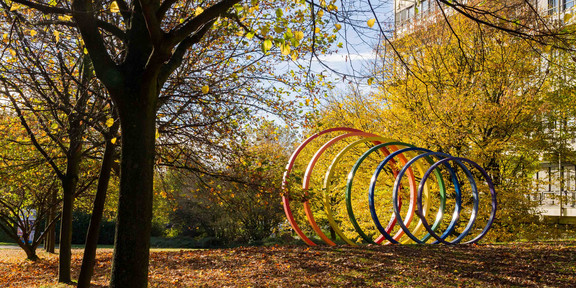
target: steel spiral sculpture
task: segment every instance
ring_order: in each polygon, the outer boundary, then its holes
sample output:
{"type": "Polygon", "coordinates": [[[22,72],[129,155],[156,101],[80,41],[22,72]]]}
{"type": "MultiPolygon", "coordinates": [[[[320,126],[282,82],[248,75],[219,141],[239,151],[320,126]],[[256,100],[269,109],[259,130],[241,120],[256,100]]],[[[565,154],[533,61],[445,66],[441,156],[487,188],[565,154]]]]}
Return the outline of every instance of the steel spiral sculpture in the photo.
{"type": "MultiPolygon", "coordinates": [[[[426,243],[434,237],[433,243],[456,244],[461,243],[468,244],[477,242],[485,236],[490,229],[495,219],[497,202],[495,190],[491,179],[484,169],[471,160],[412,146],[408,144],[388,139],[352,128],[339,127],[325,130],[311,136],[299,145],[289,159],[283,178],[283,205],[288,221],[294,231],[303,241],[312,246],[316,245],[297,224],[291,206],[291,195],[287,185],[296,160],[305,147],[320,136],[338,131],[341,134],[326,142],[317,150],[308,164],[304,174],[302,185],[304,196],[308,196],[312,171],[325,151],[346,138],[361,138],[350,143],[336,155],[327,169],[323,184],[323,205],[329,225],[344,242],[350,245],[357,244],[345,235],[336,222],[330,204],[330,196],[328,192],[337,167],[346,153],[363,143],[370,142],[374,145],[360,156],[349,173],[344,193],[348,217],[354,229],[365,242],[373,244],[398,244],[405,234],[409,239],[402,242],[426,243]],[[357,222],[352,203],[352,189],[355,176],[363,161],[378,150],[385,157],[374,170],[367,195],[370,214],[375,227],[380,234],[375,240],[369,237],[357,222]],[[393,213],[386,228],[382,225],[376,212],[375,195],[377,179],[387,165],[391,167],[388,171],[392,172],[395,179],[392,191],[392,199],[393,213]],[[488,188],[491,196],[491,210],[486,224],[481,231],[470,240],[462,242],[470,233],[477,218],[480,200],[475,176],[468,167],[476,170],[488,188]],[[454,168],[458,166],[467,179],[472,192],[472,207],[468,221],[462,232],[454,233],[459,223],[462,206],[462,184],[454,168]],[[433,176],[437,181],[439,193],[439,202],[438,211],[434,223],[430,224],[425,218],[430,207],[427,180],[433,176]],[[443,168],[450,177],[454,192],[452,196],[454,203],[454,209],[449,223],[442,233],[437,232],[444,218],[447,196],[446,184],[441,172],[443,168]],[[406,216],[401,215],[402,199],[399,194],[402,187],[402,177],[407,177],[410,194],[406,216]],[[420,172],[421,178],[418,182],[413,169],[420,172]],[[415,219],[420,219],[413,229],[409,228],[415,219]],[[425,171],[421,160],[429,164],[429,168],[425,171]],[[394,235],[390,234],[396,225],[400,227],[394,235]],[[421,239],[415,235],[426,233],[421,239]],[[446,240],[453,234],[453,240],[446,240]]],[[[305,197],[303,207],[308,222],[319,238],[329,245],[333,246],[337,244],[326,236],[315,220],[311,207],[310,200],[305,197]]]]}

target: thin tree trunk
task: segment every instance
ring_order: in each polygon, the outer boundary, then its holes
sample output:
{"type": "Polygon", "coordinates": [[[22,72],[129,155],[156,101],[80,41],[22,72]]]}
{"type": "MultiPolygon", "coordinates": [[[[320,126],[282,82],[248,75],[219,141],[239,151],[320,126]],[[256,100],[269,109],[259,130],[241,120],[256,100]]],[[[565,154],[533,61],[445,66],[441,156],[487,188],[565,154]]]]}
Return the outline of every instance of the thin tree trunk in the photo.
{"type": "MultiPolygon", "coordinates": [[[[55,253],[55,229],[56,228],[52,227],[47,230],[47,234],[45,238],[44,244],[44,248],[46,252],[51,253],[55,253]]],[[[54,219],[52,214],[50,214],[50,215],[47,222],[51,222],[54,219]]],[[[51,210],[49,213],[53,213],[51,210]]]]}
{"type": "MultiPolygon", "coordinates": [[[[122,154],[118,213],[115,240],[115,247],[110,287],[115,288],[131,287],[132,288],[147,287],[148,278],[149,253],[153,195],[153,175],[155,144],[155,122],[157,90],[153,87],[138,88],[137,101],[123,96],[124,100],[130,99],[129,103],[122,103],[118,105],[121,122],[122,154]]],[[[142,86],[154,85],[155,81],[140,79],[142,86]]]]}
{"type": "Polygon", "coordinates": [[[81,82],[82,83],[80,96],[75,106],[75,110],[69,115],[68,120],[69,129],[68,133],[69,139],[69,148],[66,157],[67,162],[66,173],[62,183],[63,191],[63,203],[61,225],[59,271],[59,282],[67,283],[71,283],[71,248],[73,203],[79,178],[79,170],[82,157],[82,152],[84,128],[82,123],[85,121],[83,113],[77,111],[84,111],[90,95],[87,89],[88,84],[92,76],[92,69],[89,55],[83,55],[83,62],[81,82]]]}
{"type": "Polygon", "coordinates": [[[329,227],[330,235],[332,241],[336,241],[336,235],[335,230],[331,227],[329,227]]]}
{"type": "Polygon", "coordinates": [[[90,287],[90,282],[93,275],[97,248],[100,226],[105,204],[108,187],[114,156],[115,145],[108,139],[106,142],[104,154],[102,161],[96,194],[94,201],[91,219],[87,234],[85,247],[81,269],[78,281],[78,288],[85,287],[90,287]]]}
{"type": "Polygon", "coordinates": [[[71,128],[70,137],[70,146],[67,157],[67,167],[66,174],[62,182],[63,194],[63,202],[61,219],[60,243],[59,248],[59,272],[58,281],[64,283],[71,283],[71,249],[72,227],[72,219],[74,196],[76,189],[81,158],[82,138],[81,128],[78,122],[78,118],[71,121],[76,123],[70,124],[71,128]]]}
{"type": "MultiPolygon", "coordinates": [[[[55,233],[56,233],[55,229],[55,225],[53,225],[49,227],[48,228],[45,240],[45,247],[46,252],[51,253],[55,253],[55,239],[56,241],[55,233]]],[[[57,202],[57,189],[53,189],[52,197],[48,215],[47,225],[48,225],[53,222],[56,216],[56,207],[58,207],[54,204],[57,202]]]]}
{"type": "Polygon", "coordinates": [[[74,197],[79,176],[79,168],[82,156],[81,154],[82,144],[82,128],[79,123],[81,118],[71,115],[70,132],[70,145],[67,157],[67,165],[66,174],[62,182],[63,194],[63,204],[62,209],[59,254],[59,272],[58,281],[64,283],[71,283],[71,249],[72,227],[72,218],[74,197]]]}
{"type": "Polygon", "coordinates": [[[69,179],[63,186],[64,190],[63,201],[63,205],[61,215],[61,219],[59,251],[59,265],[58,282],[65,283],[71,283],[71,248],[72,226],[73,197],[74,193],[73,185],[69,179]]]}

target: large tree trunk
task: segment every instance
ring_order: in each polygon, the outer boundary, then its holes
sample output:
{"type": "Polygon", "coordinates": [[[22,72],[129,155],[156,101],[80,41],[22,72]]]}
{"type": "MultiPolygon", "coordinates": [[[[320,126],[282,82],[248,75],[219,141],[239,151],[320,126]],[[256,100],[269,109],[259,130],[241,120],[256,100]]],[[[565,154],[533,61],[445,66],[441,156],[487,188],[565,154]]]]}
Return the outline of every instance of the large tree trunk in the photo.
{"type": "Polygon", "coordinates": [[[90,224],[87,232],[86,241],[82,264],[80,274],[78,280],[78,288],[85,287],[90,287],[90,283],[94,270],[95,261],[101,221],[103,214],[111,171],[114,158],[115,145],[111,143],[110,139],[107,139],[99,176],[96,194],[94,201],[90,224]]]}
{"type": "Polygon", "coordinates": [[[137,79],[128,79],[126,83],[137,83],[142,85],[133,91],[132,97],[120,97],[115,99],[121,99],[117,105],[121,121],[122,147],[120,189],[116,232],[115,237],[115,247],[110,287],[117,288],[131,287],[132,288],[147,287],[148,278],[149,253],[153,195],[153,171],[155,148],[155,132],[156,104],[158,92],[155,86],[156,81],[143,78],[137,79]]]}

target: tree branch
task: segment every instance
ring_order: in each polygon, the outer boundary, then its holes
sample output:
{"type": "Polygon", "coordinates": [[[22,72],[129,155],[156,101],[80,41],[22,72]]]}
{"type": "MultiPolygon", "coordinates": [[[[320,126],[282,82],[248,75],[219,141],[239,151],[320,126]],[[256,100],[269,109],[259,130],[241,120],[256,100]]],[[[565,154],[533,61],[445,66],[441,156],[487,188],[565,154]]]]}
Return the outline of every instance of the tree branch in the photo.
{"type": "MultiPolygon", "coordinates": [[[[27,132],[29,136],[32,143],[35,147],[43,156],[56,173],[59,179],[63,180],[65,176],[62,171],[61,171],[53,160],[38,142],[34,134],[23,115],[16,101],[9,91],[6,91],[6,95],[10,100],[14,107],[21,123],[27,132]]],[[[7,84],[3,81],[5,85],[7,84]]],[[[7,90],[6,88],[5,86],[5,90],[7,90]]]]}
{"type": "Polygon", "coordinates": [[[162,21],[164,18],[167,12],[173,4],[177,2],[179,0],[163,0],[165,1],[161,4],[156,13],[156,16],[159,21],[162,21]]]}
{"type": "Polygon", "coordinates": [[[158,2],[151,0],[138,0],[140,4],[142,11],[143,17],[145,21],[150,37],[150,39],[155,49],[160,49],[161,45],[162,45],[164,33],[161,28],[160,22],[157,17],[155,10],[156,6],[158,6],[158,2]]]}
{"type": "MultiPolygon", "coordinates": [[[[249,32],[255,32],[252,30],[243,23],[238,16],[238,15],[231,13],[223,13],[222,15],[226,17],[235,21],[244,31],[249,32]]],[[[255,37],[264,42],[265,38],[257,34],[254,34],[255,37]]]]}
{"type": "Polygon", "coordinates": [[[180,66],[183,60],[186,51],[195,44],[201,41],[204,35],[209,31],[213,24],[214,24],[215,20],[211,20],[203,26],[200,30],[184,39],[177,47],[175,51],[172,55],[169,61],[163,66],[159,76],[159,82],[162,86],[168,79],[172,72],[180,66]]]}
{"type": "MultiPolygon", "coordinates": [[[[116,26],[108,22],[98,19],[98,27],[106,31],[119,38],[125,40],[126,34],[123,30],[116,26]]],[[[42,26],[57,25],[61,25],[70,27],[74,28],[78,25],[76,23],[71,21],[55,20],[45,20],[30,24],[35,25],[42,26]]]]}
{"type": "Polygon", "coordinates": [[[26,0],[12,0],[13,3],[17,3],[34,9],[44,14],[58,14],[62,15],[66,14],[70,14],[73,12],[69,9],[64,8],[49,6],[49,5],[37,3],[26,0]]]}
{"type": "Polygon", "coordinates": [[[230,8],[235,4],[239,3],[242,0],[221,0],[221,1],[211,6],[198,15],[185,20],[183,26],[174,30],[170,31],[167,38],[168,44],[171,48],[175,46],[182,41],[191,34],[195,32],[203,26],[211,21],[224,14],[230,8]]]}
{"type": "Polygon", "coordinates": [[[131,17],[133,12],[128,5],[124,0],[116,0],[117,5],[118,4],[120,11],[121,14],[125,21],[128,22],[131,17]]]}
{"type": "Polygon", "coordinates": [[[94,10],[90,0],[74,0],[72,4],[73,10],[73,16],[76,21],[84,42],[92,60],[95,71],[101,81],[107,86],[110,91],[116,91],[121,83],[120,74],[117,67],[106,49],[102,36],[99,31],[97,23],[98,22],[94,14],[94,10]]]}

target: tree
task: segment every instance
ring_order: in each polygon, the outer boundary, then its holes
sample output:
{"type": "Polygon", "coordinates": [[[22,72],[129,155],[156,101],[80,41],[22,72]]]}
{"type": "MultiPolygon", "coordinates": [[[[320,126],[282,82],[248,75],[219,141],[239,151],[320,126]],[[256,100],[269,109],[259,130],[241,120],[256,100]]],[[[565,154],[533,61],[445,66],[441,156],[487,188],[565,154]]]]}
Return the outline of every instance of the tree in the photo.
{"type": "Polygon", "coordinates": [[[18,119],[9,113],[2,111],[0,126],[2,131],[0,145],[1,149],[0,156],[0,177],[2,181],[0,188],[2,192],[0,199],[0,229],[24,250],[28,259],[37,261],[36,249],[45,237],[50,233],[58,218],[50,218],[49,215],[53,208],[60,205],[60,201],[51,198],[58,191],[58,185],[50,168],[45,164],[41,155],[35,149],[30,150],[30,143],[26,140],[27,132],[18,125],[18,119]]]}
{"type": "Polygon", "coordinates": [[[378,91],[372,94],[352,93],[327,106],[328,113],[323,113],[319,123],[332,126],[342,125],[362,128],[379,134],[433,150],[469,158],[478,163],[488,171],[497,186],[500,202],[496,232],[491,236],[502,240],[517,234],[520,224],[532,218],[535,204],[528,199],[532,183],[532,172],[540,152],[538,143],[544,138],[541,132],[542,119],[555,104],[547,95],[551,90],[547,62],[540,57],[543,46],[535,47],[529,42],[501,31],[476,25],[473,21],[460,15],[452,15],[449,25],[443,22],[422,26],[394,41],[395,50],[388,50],[388,57],[395,57],[380,69],[375,79],[378,83],[378,91]]]}
{"type": "Polygon", "coordinates": [[[117,113],[113,113],[113,117],[106,121],[109,129],[104,131],[103,136],[105,143],[105,147],[103,152],[95,195],[93,203],[92,213],[86,237],[85,247],[82,264],[78,281],[78,287],[89,287],[91,278],[93,274],[94,268],[101,221],[103,216],[108,188],[109,183],[114,162],[117,158],[116,153],[116,143],[119,126],[117,113]],[[110,119],[115,122],[110,123],[110,119]]]}
{"type": "MultiPolygon", "coordinates": [[[[59,31],[52,30],[50,36],[46,38],[34,37],[37,33],[34,28],[24,23],[20,25],[11,25],[10,33],[5,39],[6,47],[13,51],[20,48],[19,53],[11,53],[10,57],[1,63],[3,95],[9,99],[16,114],[19,118],[21,124],[27,131],[34,148],[40,152],[61,182],[63,197],[63,202],[61,219],[59,280],[63,282],[70,282],[71,241],[72,233],[72,213],[74,200],[91,186],[97,177],[90,176],[89,164],[82,168],[86,158],[96,148],[85,144],[100,146],[99,139],[91,139],[90,128],[100,131],[104,130],[104,123],[111,104],[103,97],[94,82],[90,58],[79,50],[77,42],[60,39],[59,31]],[[30,128],[29,121],[37,121],[41,129],[35,130],[30,128]],[[60,49],[65,49],[70,52],[64,55],[60,49]],[[42,144],[40,138],[49,139],[42,144]],[[79,177],[83,174],[88,178],[79,177]]],[[[13,15],[7,14],[5,19],[11,19],[15,22],[23,21],[20,14],[13,15]]]]}
{"type": "Polygon", "coordinates": [[[287,129],[282,129],[266,121],[261,125],[251,129],[242,145],[242,150],[236,150],[230,158],[216,165],[223,165],[221,173],[215,174],[199,173],[192,169],[181,169],[170,168],[162,179],[165,189],[161,193],[164,198],[170,198],[174,203],[174,213],[170,214],[170,224],[183,235],[195,237],[215,237],[224,244],[234,241],[257,243],[270,236],[283,220],[282,210],[277,200],[281,192],[281,178],[283,166],[287,160],[289,149],[292,145],[287,129]]]}
{"type": "MultiPolygon", "coordinates": [[[[273,43],[279,46],[282,54],[298,58],[297,53],[291,49],[303,39],[305,26],[297,32],[289,28],[291,19],[303,19],[307,6],[297,3],[258,2],[254,1],[239,6],[240,0],[225,0],[206,3],[167,1],[120,1],[95,3],[85,0],[77,0],[70,3],[46,3],[17,0],[12,2],[12,8],[16,5],[24,6],[38,12],[26,17],[38,21],[40,14],[46,14],[52,23],[64,26],[76,26],[94,66],[95,73],[106,89],[118,109],[121,126],[122,152],[118,222],[111,282],[111,287],[145,287],[147,282],[148,254],[152,205],[153,173],[157,110],[172,97],[158,98],[171,75],[177,75],[186,57],[213,51],[210,43],[203,41],[207,34],[220,39],[229,39],[240,45],[249,45],[243,38],[229,33],[233,31],[250,38],[259,35],[264,53],[269,51],[273,43]],[[276,17],[256,17],[264,15],[264,11],[275,11],[276,17]],[[64,20],[56,20],[59,15],[64,20]],[[73,19],[65,18],[71,15],[73,19]]],[[[322,21],[318,20],[305,34],[321,36],[322,21]]],[[[301,46],[302,53],[310,46],[317,48],[328,40],[301,46]]],[[[208,92],[210,88],[205,85],[201,89],[208,92]]],[[[3,0],[4,7],[10,7],[7,2],[3,0]]]]}

